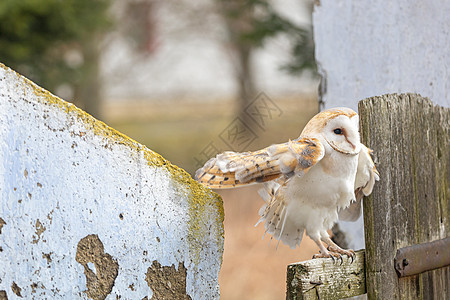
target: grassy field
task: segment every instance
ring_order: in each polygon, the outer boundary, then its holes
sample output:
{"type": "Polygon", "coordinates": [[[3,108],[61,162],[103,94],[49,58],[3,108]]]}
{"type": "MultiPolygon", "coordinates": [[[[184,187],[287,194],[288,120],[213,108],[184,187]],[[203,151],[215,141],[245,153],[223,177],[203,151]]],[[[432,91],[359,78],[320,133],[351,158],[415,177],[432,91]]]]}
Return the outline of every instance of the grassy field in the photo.
{"type": "MultiPolygon", "coordinates": [[[[225,213],[225,249],[220,278],[221,299],[285,299],[285,285],[286,265],[293,262],[309,259],[318,250],[312,241],[305,237],[301,248],[293,250],[281,244],[276,248],[276,242],[272,241],[269,246],[270,235],[263,240],[264,226],[253,227],[259,218],[258,211],[263,202],[257,194],[257,186],[233,190],[217,191],[223,196],[225,213]]],[[[105,109],[105,120],[111,126],[159,153],[172,162],[193,174],[197,168],[196,160],[206,160],[206,156],[202,154],[211,142],[223,151],[226,146],[220,136],[234,119],[236,110],[233,102],[224,101],[220,103],[182,103],[150,104],[143,102],[118,102],[108,104],[105,109]]],[[[318,106],[314,96],[295,99],[273,99],[282,114],[266,120],[264,127],[255,130],[257,138],[249,145],[249,150],[255,150],[272,144],[286,141],[298,137],[306,122],[317,112],[318,106]]],[[[213,151],[206,151],[213,156],[213,151]]]]}

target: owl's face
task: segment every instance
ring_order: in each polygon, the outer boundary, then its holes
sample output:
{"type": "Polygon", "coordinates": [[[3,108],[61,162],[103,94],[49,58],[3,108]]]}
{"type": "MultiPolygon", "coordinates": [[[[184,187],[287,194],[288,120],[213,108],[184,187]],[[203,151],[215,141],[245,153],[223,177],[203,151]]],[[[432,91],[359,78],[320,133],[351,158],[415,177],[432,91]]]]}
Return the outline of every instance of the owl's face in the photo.
{"type": "Polygon", "coordinates": [[[342,153],[347,154],[358,154],[361,148],[360,143],[360,138],[358,130],[358,124],[359,120],[357,115],[350,117],[346,115],[340,115],[327,121],[323,128],[321,133],[323,137],[330,146],[335,150],[342,153]]]}
{"type": "Polygon", "coordinates": [[[311,119],[300,136],[307,137],[314,137],[323,140],[333,149],[341,153],[348,154],[358,154],[361,148],[360,143],[360,138],[358,130],[359,126],[359,119],[357,113],[348,108],[336,108],[330,109],[321,112],[311,119]]]}

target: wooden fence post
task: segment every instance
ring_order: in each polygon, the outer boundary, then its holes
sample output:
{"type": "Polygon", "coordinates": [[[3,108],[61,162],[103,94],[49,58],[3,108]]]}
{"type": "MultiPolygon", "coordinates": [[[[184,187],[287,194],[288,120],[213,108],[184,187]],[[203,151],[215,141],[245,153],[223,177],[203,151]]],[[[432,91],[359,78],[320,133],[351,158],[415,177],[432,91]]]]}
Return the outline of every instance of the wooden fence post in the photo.
{"type": "Polygon", "coordinates": [[[361,295],[366,293],[366,283],[364,267],[365,256],[364,250],[356,251],[356,257],[352,264],[348,257],[344,257],[342,264],[338,261],[334,262],[330,259],[321,258],[288,265],[287,270],[287,282],[286,299],[293,300],[339,299],[361,295]]]}
{"type": "Polygon", "coordinates": [[[359,108],[362,142],[375,150],[374,157],[382,179],[376,184],[372,195],[364,200],[364,219],[366,246],[366,284],[369,299],[445,299],[450,296],[450,267],[446,267],[407,277],[399,278],[394,268],[394,259],[397,249],[407,246],[443,239],[449,236],[449,208],[448,204],[449,192],[450,164],[449,135],[450,125],[449,121],[450,109],[432,105],[431,101],[416,94],[392,94],[367,99],[359,102],[359,108]]]}

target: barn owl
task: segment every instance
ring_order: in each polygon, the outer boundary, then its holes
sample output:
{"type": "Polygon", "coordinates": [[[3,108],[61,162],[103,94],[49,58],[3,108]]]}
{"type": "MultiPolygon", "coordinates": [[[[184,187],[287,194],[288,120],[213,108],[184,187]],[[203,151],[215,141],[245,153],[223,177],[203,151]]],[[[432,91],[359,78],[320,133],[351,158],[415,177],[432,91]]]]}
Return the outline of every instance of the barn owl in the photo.
{"type": "Polygon", "coordinates": [[[320,251],[314,258],[341,258],[345,254],[353,260],[355,253],[352,249],[344,250],[334,243],[327,232],[338,219],[350,221],[355,221],[361,213],[361,201],[364,195],[370,194],[379,175],[370,156],[371,151],[361,143],[358,129],[359,119],[357,113],[348,108],[333,108],[318,113],[306,125],[299,138],[280,144],[276,144],[255,152],[225,152],[207,161],[205,165],[196,172],[196,179],[201,183],[214,189],[231,188],[256,183],[263,183],[263,188],[258,192],[266,204],[258,211],[261,217],[256,225],[265,221],[265,232],[294,249],[300,245],[304,231],[317,245],[320,251]],[[327,249],[322,242],[326,243],[327,249]]]}

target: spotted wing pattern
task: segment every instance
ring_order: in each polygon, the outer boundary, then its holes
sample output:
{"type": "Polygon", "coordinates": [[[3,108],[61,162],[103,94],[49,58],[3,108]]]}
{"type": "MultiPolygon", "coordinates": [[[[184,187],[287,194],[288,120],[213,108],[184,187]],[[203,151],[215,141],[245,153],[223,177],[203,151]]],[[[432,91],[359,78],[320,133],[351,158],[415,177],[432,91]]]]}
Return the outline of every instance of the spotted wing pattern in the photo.
{"type": "Polygon", "coordinates": [[[212,188],[231,188],[259,182],[265,182],[277,179],[285,181],[297,174],[305,173],[318,161],[324,156],[324,149],[319,140],[312,138],[302,138],[281,144],[276,144],[255,152],[246,152],[242,153],[232,152],[226,152],[218,155],[214,158],[210,159],[203,167],[196,172],[196,179],[201,183],[212,188]]]}

